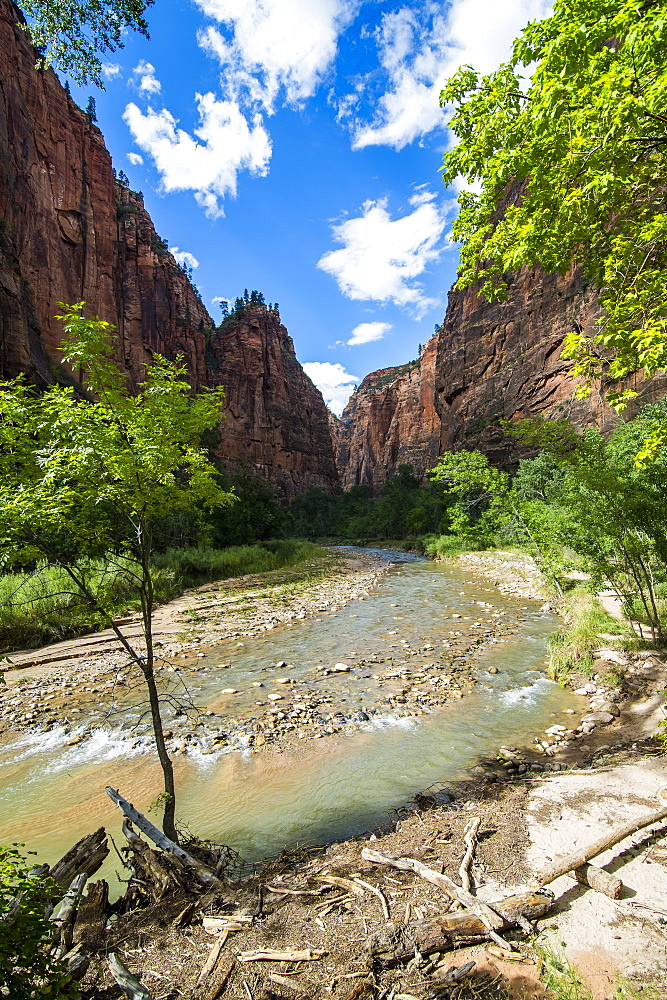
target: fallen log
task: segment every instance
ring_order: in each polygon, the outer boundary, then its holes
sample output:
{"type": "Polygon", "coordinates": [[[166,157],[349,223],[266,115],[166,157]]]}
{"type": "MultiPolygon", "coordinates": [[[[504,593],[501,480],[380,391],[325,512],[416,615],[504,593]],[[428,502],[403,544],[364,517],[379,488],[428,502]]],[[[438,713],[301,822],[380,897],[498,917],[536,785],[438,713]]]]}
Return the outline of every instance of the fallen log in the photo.
{"type": "Polygon", "coordinates": [[[134,976],[132,975],[115,953],[111,952],[108,956],[108,964],[112,975],[116,982],[131,1000],[152,1000],[151,995],[144,985],[134,976]]]}
{"type": "Polygon", "coordinates": [[[83,872],[75,877],[63,899],[57,916],[52,916],[51,919],[54,925],[54,932],[58,939],[54,949],[55,957],[60,958],[70,951],[72,945],[73,931],[74,924],[81,895],[88,876],[83,872]]]}
{"type": "Polygon", "coordinates": [[[562,875],[579,868],[601,853],[638,831],[663,820],[667,819],[667,808],[663,808],[647,814],[605,835],[589,846],[579,848],[568,854],[557,858],[549,865],[535,875],[530,884],[536,888],[547,885],[562,875]]]}
{"type": "MultiPolygon", "coordinates": [[[[413,958],[416,950],[424,956],[449,950],[458,946],[483,940],[491,936],[490,931],[478,914],[467,908],[456,912],[394,926],[388,925],[371,935],[366,946],[370,957],[389,965],[413,958]]],[[[553,904],[552,894],[537,892],[513,896],[494,902],[494,909],[501,918],[501,927],[508,929],[518,924],[520,918],[534,919],[547,913],[553,904]]]]}
{"type": "Polygon", "coordinates": [[[121,796],[117,790],[107,786],[106,791],[110,798],[118,807],[126,818],[167,854],[172,854],[187,865],[201,884],[210,889],[224,889],[223,882],[207,867],[189,854],[156,827],[128,801],[121,796]]]}
{"type": "Polygon", "coordinates": [[[603,869],[590,864],[584,864],[568,874],[575,878],[579,883],[584,884],[595,890],[604,894],[613,899],[619,899],[624,886],[621,879],[609,873],[603,869]]]}
{"type": "MultiPolygon", "coordinates": [[[[89,878],[98,871],[109,853],[109,848],[105,829],[101,826],[97,831],[82,838],[57,862],[48,871],[50,878],[63,890],[69,887],[76,876],[83,873],[89,878]]],[[[58,894],[52,896],[55,900],[58,894]]]]}
{"type": "Polygon", "coordinates": [[[179,891],[186,888],[186,880],[182,877],[185,873],[185,868],[177,856],[169,854],[160,854],[150,848],[148,844],[135,835],[129,840],[126,850],[132,854],[132,865],[135,875],[141,877],[149,887],[154,902],[160,902],[170,888],[179,891]]]}

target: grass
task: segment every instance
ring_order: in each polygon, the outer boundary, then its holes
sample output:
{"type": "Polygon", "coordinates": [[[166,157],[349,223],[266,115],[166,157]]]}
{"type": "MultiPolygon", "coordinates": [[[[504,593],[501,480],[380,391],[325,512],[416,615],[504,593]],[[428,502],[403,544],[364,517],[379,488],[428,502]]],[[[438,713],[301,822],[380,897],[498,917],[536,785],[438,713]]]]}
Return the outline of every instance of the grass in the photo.
{"type": "MultiPolygon", "coordinates": [[[[42,563],[34,571],[0,575],[0,651],[7,652],[22,648],[32,648],[98,630],[106,625],[106,617],[86,601],[63,569],[42,563]]],[[[324,556],[323,550],[311,542],[285,539],[217,550],[193,548],[168,550],[155,556],[152,566],[157,603],[164,603],[186,589],[209,582],[254,574],[266,574],[310,563],[324,556]]],[[[80,562],[76,568],[84,571],[88,588],[114,616],[137,610],[138,602],[131,575],[131,563],[111,554],[108,559],[80,562]]]]}
{"type": "MultiPolygon", "coordinates": [[[[562,950],[549,943],[537,942],[534,947],[541,961],[540,979],[554,1000],[594,1000],[590,990],[582,981],[575,968],[570,964],[562,950]]],[[[623,976],[617,974],[615,989],[609,1000],[660,1000],[666,998],[667,994],[653,987],[644,985],[638,986],[623,976]]]]}
{"type": "MultiPolygon", "coordinates": [[[[568,627],[553,634],[549,639],[550,666],[549,675],[562,684],[573,669],[587,676],[592,676],[594,668],[594,651],[606,642],[600,634],[610,634],[615,635],[614,646],[626,649],[636,647],[638,641],[636,635],[629,625],[610,615],[595,596],[576,590],[567,595],[562,614],[568,627]]],[[[612,682],[616,679],[610,675],[607,679],[612,682]]]]}
{"type": "Polygon", "coordinates": [[[425,554],[430,558],[439,561],[445,561],[466,552],[472,551],[470,544],[466,544],[458,535],[452,534],[446,535],[436,535],[424,536],[422,540],[425,554]]]}

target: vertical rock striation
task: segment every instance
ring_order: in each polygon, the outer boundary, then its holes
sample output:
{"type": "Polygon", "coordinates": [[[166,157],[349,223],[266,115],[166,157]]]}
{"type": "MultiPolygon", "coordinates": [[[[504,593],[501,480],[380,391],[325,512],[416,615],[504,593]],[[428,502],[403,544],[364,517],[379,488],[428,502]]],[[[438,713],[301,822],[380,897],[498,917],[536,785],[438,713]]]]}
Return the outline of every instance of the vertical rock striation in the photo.
{"type": "Polygon", "coordinates": [[[301,370],[288,334],[276,315],[256,313],[218,333],[197,292],[157,234],[140,195],[115,180],[111,160],[100,131],[66,94],[53,71],[35,70],[36,55],[25,32],[17,24],[24,19],[11,0],[0,0],[0,376],[10,378],[22,372],[35,384],[44,385],[63,377],[58,350],[62,328],[54,316],[60,311],[58,303],[86,301],[86,309],[115,325],[115,357],[135,383],[141,379],[144,366],[156,352],[170,358],[183,354],[194,387],[224,384],[229,402],[228,419],[223,422],[220,456],[233,464],[241,459],[250,462],[286,497],[315,484],[328,491],[339,489],[323,397],[301,370]]]}
{"type": "MultiPolygon", "coordinates": [[[[595,389],[587,399],[573,400],[575,384],[569,373],[569,362],[562,357],[564,334],[577,326],[589,334],[600,311],[594,290],[576,269],[564,276],[523,269],[511,277],[507,301],[493,304],[477,296],[474,289],[450,292],[447,313],[438,338],[435,387],[442,428],[441,449],[478,448],[496,465],[512,465],[523,452],[518,443],[504,434],[498,421],[540,416],[570,419],[578,429],[594,425],[604,432],[611,430],[618,416],[604,401],[604,389],[595,389]]],[[[625,381],[623,386],[638,390],[640,396],[628,412],[665,394],[667,387],[664,377],[644,382],[639,375],[625,381]]]]}
{"type": "Polygon", "coordinates": [[[349,401],[340,419],[337,450],[337,466],[344,489],[360,484],[368,485],[376,495],[388,479],[400,464],[411,464],[414,475],[421,477],[434,463],[439,453],[440,419],[435,408],[435,364],[437,352],[437,334],[423,348],[420,358],[405,365],[380,370],[366,376],[349,401]]]}
{"type": "Polygon", "coordinates": [[[240,463],[252,465],[274,485],[280,498],[289,499],[305,489],[316,486],[330,493],[339,489],[329,424],[329,416],[322,396],[305,373],[296,358],[293,343],[277,312],[262,305],[245,307],[242,317],[228,319],[213,334],[207,349],[208,384],[222,384],[226,390],[226,418],[221,425],[222,437],[221,456],[231,468],[240,463]]]}

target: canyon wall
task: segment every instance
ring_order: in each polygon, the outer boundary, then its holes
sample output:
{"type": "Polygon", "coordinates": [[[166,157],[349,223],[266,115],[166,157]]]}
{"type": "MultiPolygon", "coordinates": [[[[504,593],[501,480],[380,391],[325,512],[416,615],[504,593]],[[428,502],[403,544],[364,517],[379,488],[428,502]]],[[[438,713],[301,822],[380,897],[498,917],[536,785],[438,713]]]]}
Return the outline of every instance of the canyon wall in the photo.
{"type": "Polygon", "coordinates": [[[329,416],[322,396],[305,373],[296,358],[293,343],[277,312],[262,306],[246,306],[241,317],[228,319],[212,334],[207,351],[207,376],[209,385],[222,384],[226,391],[226,417],[221,426],[222,442],[221,455],[232,470],[235,463],[251,464],[273,485],[280,497],[290,498],[310,487],[317,487],[331,493],[338,490],[338,480],[329,426],[329,416]]]}
{"type": "Polygon", "coordinates": [[[224,337],[224,353],[216,352],[213,323],[197,292],[155,231],[140,195],[114,179],[112,163],[100,131],[66,94],[53,71],[35,69],[36,55],[20,25],[22,14],[9,0],[0,0],[0,375],[10,378],[22,372],[35,384],[44,385],[66,376],[59,359],[60,325],[55,319],[60,303],[85,301],[87,310],[114,324],[115,357],[135,383],[141,378],[143,367],[155,352],[171,357],[184,354],[194,388],[224,382],[228,393],[229,415],[221,429],[220,456],[232,465],[241,458],[254,463],[284,497],[316,484],[330,491],[338,488],[326,410],[320,394],[301,370],[286,332],[277,320],[249,322],[224,337]]]}
{"type": "MultiPolygon", "coordinates": [[[[495,465],[512,466],[523,452],[517,442],[503,433],[499,420],[540,416],[570,419],[578,429],[594,425],[604,432],[610,431],[618,417],[603,399],[607,387],[596,387],[586,400],[571,399],[575,384],[569,373],[570,362],[561,357],[564,335],[577,326],[590,335],[599,312],[594,290],[576,269],[565,276],[543,274],[539,269],[523,269],[510,277],[507,301],[493,304],[479,297],[473,289],[450,292],[447,313],[438,336],[435,385],[436,404],[441,417],[441,450],[480,448],[495,465]]],[[[667,390],[667,382],[661,376],[644,383],[638,375],[623,382],[623,387],[636,389],[640,395],[627,412],[631,413],[644,403],[660,398],[667,390]]]]}
{"type": "Polygon", "coordinates": [[[337,438],[336,459],[342,486],[346,489],[364,483],[377,495],[386,480],[402,464],[409,464],[416,476],[421,477],[434,465],[439,453],[440,435],[440,419],[435,407],[435,367],[438,343],[436,334],[424,347],[419,358],[405,365],[380,370],[366,376],[350,399],[340,419],[337,438]]]}

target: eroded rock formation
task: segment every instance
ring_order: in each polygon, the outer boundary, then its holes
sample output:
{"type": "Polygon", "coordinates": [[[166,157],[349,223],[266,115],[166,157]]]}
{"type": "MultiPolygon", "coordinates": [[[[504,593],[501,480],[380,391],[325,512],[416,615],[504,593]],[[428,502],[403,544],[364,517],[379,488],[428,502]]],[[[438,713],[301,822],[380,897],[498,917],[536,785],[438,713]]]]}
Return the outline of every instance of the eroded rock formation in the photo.
{"type": "Polygon", "coordinates": [[[437,351],[437,334],[424,347],[419,358],[405,365],[376,371],[366,376],[349,401],[340,420],[337,447],[337,464],[343,489],[359,484],[368,485],[376,495],[388,477],[402,464],[410,464],[414,474],[420,477],[434,464],[439,453],[440,419],[435,408],[435,366],[437,351]]]}
{"type": "Polygon", "coordinates": [[[155,351],[171,358],[183,353],[194,386],[224,383],[229,401],[229,417],[222,425],[220,456],[232,464],[241,459],[251,462],[286,497],[315,484],[330,491],[338,488],[326,410],[321,396],[299,366],[290,338],[277,317],[254,315],[219,334],[197,292],[155,231],[140,195],[114,180],[112,163],[100,131],[66,94],[54,72],[35,70],[36,54],[20,25],[21,14],[10,0],[0,0],[0,375],[10,378],[23,371],[31,381],[42,385],[60,377],[58,303],[86,301],[87,309],[115,325],[116,358],[135,382],[141,378],[143,367],[155,351]]]}
{"type": "MultiPolygon", "coordinates": [[[[565,276],[547,275],[537,270],[524,269],[512,276],[507,301],[493,304],[479,297],[473,289],[450,292],[446,317],[438,337],[435,388],[442,424],[441,449],[480,448],[494,464],[511,465],[522,452],[517,442],[504,434],[499,422],[500,418],[512,420],[540,415],[571,420],[579,428],[594,425],[604,432],[611,430],[618,416],[604,401],[604,389],[595,389],[586,400],[573,400],[572,394],[575,384],[568,372],[570,363],[561,356],[565,333],[578,326],[588,333],[594,332],[594,322],[599,313],[595,292],[577,269],[565,276]]],[[[623,384],[640,392],[628,413],[642,404],[660,398],[667,390],[665,379],[657,377],[645,383],[636,375],[623,384]]]]}
{"type": "Polygon", "coordinates": [[[329,426],[329,415],[322,397],[297,361],[292,340],[276,312],[263,306],[246,307],[241,318],[228,320],[212,335],[207,353],[208,384],[223,384],[226,390],[226,418],[221,426],[222,440],[221,455],[232,468],[238,462],[252,465],[273,484],[281,497],[290,498],[309,487],[318,487],[328,492],[337,489],[338,481],[329,426]]]}

